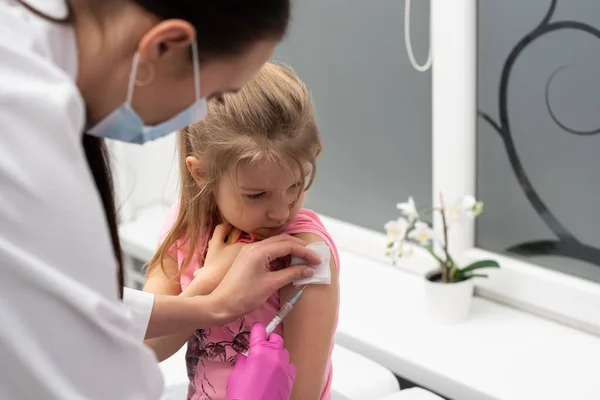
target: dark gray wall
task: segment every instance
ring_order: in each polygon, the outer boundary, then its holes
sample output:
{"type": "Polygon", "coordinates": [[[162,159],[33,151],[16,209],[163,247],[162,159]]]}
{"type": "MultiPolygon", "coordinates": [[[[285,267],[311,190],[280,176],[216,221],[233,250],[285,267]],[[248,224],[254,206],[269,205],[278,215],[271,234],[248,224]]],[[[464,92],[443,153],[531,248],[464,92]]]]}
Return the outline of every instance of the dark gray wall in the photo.
{"type": "MultiPolygon", "coordinates": [[[[503,138],[491,125],[478,119],[478,195],[486,204],[486,211],[478,221],[477,238],[478,246],[497,251],[504,251],[515,245],[520,252],[531,250],[530,261],[600,282],[600,134],[579,135],[568,132],[553,121],[545,100],[545,91],[548,84],[548,105],[560,122],[573,130],[592,131],[600,128],[600,42],[599,33],[564,28],[537,37],[518,56],[506,84],[507,96],[503,138]]],[[[489,114],[496,122],[500,123],[500,82],[502,71],[513,48],[542,21],[551,4],[551,0],[479,0],[478,67],[478,109],[489,114]]],[[[551,22],[568,20],[589,25],[590,30],[600,29],[600,0],[559,0],[551,22]]]]}
{"type": "MultiPolygon", "coordinates": [[[[291,65],[308,86],[313,96],[324,146],[324,153],[320,159],[317,181],[309,193],[306,205],[324,214],[380,231],[386,221],[397,216],[395,204],[411,195],[421,204],[431,202],[431,84],[430,73],[419,73],[412,68],[407,57],[403,37],[403,1],[391,0],[364,1],[332,0],[295,0],[291,33],[279,48],[274,58],[291,65]]],[[[414,1],[411,22],[415,55],[422,64],[426,59],[429,40],[429,0],[414,1]]]]}

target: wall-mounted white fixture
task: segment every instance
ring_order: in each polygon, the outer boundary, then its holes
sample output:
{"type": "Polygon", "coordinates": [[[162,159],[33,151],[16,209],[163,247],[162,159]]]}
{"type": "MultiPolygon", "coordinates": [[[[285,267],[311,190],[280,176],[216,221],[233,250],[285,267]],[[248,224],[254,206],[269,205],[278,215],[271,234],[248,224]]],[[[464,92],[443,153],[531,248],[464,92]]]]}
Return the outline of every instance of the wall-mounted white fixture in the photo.
{"type": "Polygon", "coordinates": [[[411,7],[411,0],[405,0],[404,29],[404,36],[407,53],[410,61],[412,65],[416,70],[420,72],[424,72],[428,70],[431,66],[432,62],[431,53],[431,45],[429,46],[427,59],[425,64],[421,65],[417,62],[413,52],[411,39],[410,34],[410,19],[411,15],[410,11],[411,7]]]}

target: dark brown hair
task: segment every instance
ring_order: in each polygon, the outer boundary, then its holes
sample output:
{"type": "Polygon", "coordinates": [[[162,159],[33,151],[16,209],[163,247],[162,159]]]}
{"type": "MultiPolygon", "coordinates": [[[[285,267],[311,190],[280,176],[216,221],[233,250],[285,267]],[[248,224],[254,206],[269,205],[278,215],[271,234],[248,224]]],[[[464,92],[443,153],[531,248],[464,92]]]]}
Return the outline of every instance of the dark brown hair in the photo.
{"type": "Polygon", "coordinates": [[[246,49],[250,45],[260,40],[267,39],[279,40],[285,35],[290,17],[290,0],[142,0],[133,0],[138,4],[150,12],[163,19],[177,18],[185,20],[192,24],[196,30],[198,50],[201,58],[236,55],[246,49]]]}
{"type": "Polygon", "coordinates": [[[117,276],[119,287],[119,294],[122,299],[124,284],[124,277],[122,257],[122,253],[118,233],[118,229],[114,196],[113,180],[109,162],[109,158],[107,149],[103,139],[85,134],[83,136],[83,144],[88,164],[94,178],[96,186],[101,198],[103,204],[112,242],[113,250],[118,263],[118,272],[117,276]]]}

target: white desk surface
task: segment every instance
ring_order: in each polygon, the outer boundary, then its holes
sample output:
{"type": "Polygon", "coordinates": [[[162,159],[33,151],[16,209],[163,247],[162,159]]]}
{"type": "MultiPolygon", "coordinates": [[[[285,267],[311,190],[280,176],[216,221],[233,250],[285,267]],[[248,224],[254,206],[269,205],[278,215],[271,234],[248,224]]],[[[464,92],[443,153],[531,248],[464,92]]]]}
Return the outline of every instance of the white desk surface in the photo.
{"type": "Polygon", "coordinates": [[[423,311],[422,292],[422,280],[418,277],[349,253],[342,252],[340,277],[341,285],[341,308],[336,341],[348,348],[364,354],[403,377],[455,400],[600,400],[600,338],[508,307],[479,298],[474,299],[470,318],[461,324],[450,326],[439,326],[429,321],[423,311]]]}

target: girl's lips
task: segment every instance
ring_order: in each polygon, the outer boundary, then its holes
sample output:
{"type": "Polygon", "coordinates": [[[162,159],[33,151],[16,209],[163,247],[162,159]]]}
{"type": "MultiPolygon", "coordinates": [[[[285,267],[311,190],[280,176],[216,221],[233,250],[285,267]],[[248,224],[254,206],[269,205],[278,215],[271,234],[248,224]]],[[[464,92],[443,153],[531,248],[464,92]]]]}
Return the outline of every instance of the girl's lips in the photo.
{"type": "Polygon", "coordinates": [[[266,237],[274,236],[280,233],[281,233],[282,230],[284,226],[281,226],[277,227],[263,227],[257,230],[255,233],[256,236],[268,236],[266,237]]]}

